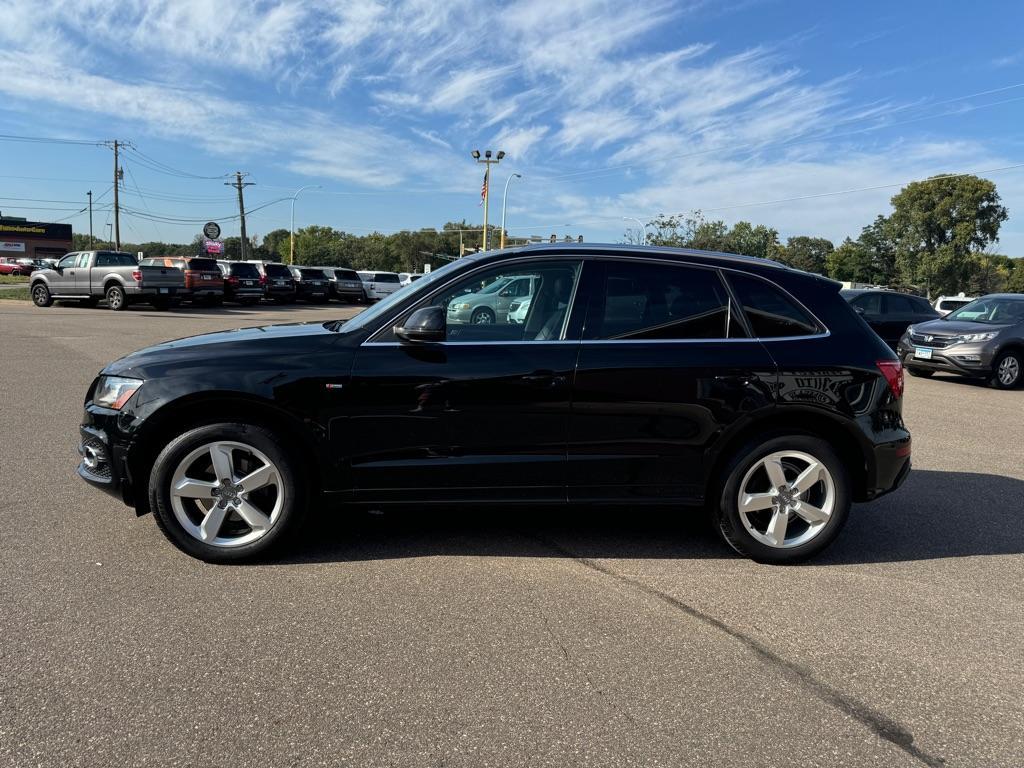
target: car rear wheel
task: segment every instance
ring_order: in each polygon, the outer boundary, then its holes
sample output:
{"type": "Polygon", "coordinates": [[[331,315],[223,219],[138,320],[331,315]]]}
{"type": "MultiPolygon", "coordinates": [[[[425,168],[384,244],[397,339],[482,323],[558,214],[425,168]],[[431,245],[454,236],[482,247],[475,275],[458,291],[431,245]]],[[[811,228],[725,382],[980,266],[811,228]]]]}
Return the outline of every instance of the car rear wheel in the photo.
{"type": "Polygon", "coordinates": [[[121,311],[127,308],[127,302],[125,293],[122,287],[118,285],[111,285],[107,290],[105,296],[107,303],[109,309],[115,311],[121,311]]]}
{"type": "Polygon", "coordinates": [[[1001,354],[995,363],[990,381],[993,386],[999,389],[1013,389],[1019,387],[1024,379],[1024,360],[1022,354],[1014,349],[1001,354]]]}
{"type": "Polygon", "coordinates": [[[303,514],[304,496],[298,468],[273,433],[262,427],[237,423],[219,423],[192,429],[169,443],[156,459],[150,477],[150,499],[159,528],[176,547],[204,561],[220,563],[238,562],[262,556],[281,544],[297,526],[303,514]]]}
{"type": "Polygon", "coordinates": [[[906,369],[911,376],[923,378],[929,378],[933,376],[935,372],[932,370],[916,367],[908,366],[906,369]]]}
{"type": "Polygon", "coordinates": [[[34,304],[39,307],[50,307],[53,303],[53,299],[47,287],[44,283],[36,283],[31,290],[31,296],[34,304]]]}
{"type": "Polygon", "coordinates": [[[724,540],[739,553],[761,562],[780,564],[802,561],[819,553],[833,541],[846,521],[850,506],[849,482],[842,463],[829,444],[818,438],[806,435],[787,435],[748,445],[737,454],[727,468],[717,511],[717,527],[724,540]]]}

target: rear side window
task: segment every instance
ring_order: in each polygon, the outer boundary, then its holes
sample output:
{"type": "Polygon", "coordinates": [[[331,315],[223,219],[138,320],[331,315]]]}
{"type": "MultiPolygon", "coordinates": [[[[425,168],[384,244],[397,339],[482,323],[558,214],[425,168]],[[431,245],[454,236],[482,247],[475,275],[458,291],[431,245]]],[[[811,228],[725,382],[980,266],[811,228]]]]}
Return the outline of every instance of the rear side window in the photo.
{"type": "Polygon", "coordinates": [[[211,259],[195,258],[188,261],[188,269],[196,271],[220,271],[216,261],[211,259]]]}
{"type": "Polygon", "coordinates": [[[893,314],[914,314],[917,310],[909,297],[896,294],[890,294],[885,297],[887,308],[887,312],[893,314]]]}
{"type": "Polygon", "coordinates": [[[277,278],[291,278],[292,276],[290,271],[287,266],[277,263],[263,265],[265,272],[268,277],[277,278]]]}
{"type": "Polygon", "coordinates": [[[764,280],[737,273],[730,273],[728,277],[736,296],[746,315],[754,335],[760,338],[773,338],[810,335],[818,333],[820,329],[816,321],[779,288],[764,280]]]}
{"type": "Polygon", "coordinates": [[[360,279],[358,274],[354,270],[336,269],[334,272],[336,277],[341,280],[348,280],[357,281],[360,279]]]}
{"type": "Polygon", "coordinates": [[[375,273],[373,277],[373,282],[390,283],[400,283],[399,275],[392,273],[375,273]]]}
{"type": "Polygon", "coordinates": [[[609,262],[605,264],[604,286],[596,291],[595,304],[588,315],[584,337],[588,339],[629,340],[662,339],[719,339],[746,335],[733,314],[728,294],[717,271],[693,267],[645,263],[609,262]]]}

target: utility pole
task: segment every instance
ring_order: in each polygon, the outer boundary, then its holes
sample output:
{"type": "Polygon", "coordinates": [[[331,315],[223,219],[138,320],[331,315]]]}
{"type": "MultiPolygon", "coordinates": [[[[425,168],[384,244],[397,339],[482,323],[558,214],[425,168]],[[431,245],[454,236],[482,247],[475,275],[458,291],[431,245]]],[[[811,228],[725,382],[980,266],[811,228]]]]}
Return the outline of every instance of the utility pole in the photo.
{"type": "Polygon", "coordinates": [[[236,171],[236,182],[225,182],[224,184],[228,186],[233,186],[237,189],[240,217],[240,250],[241,248],[240,260],[246,260],[247,239],[243,193],[243,188],[255,184],[252,182],[242,182],[243,176],[248,176],[248,173],[244,173],[240,171],[236,171]]]}
{"type": "Polygon", "coordinates": [[[496,159],[492,159],[492,150],[486,150],[482,159],[479,150],[473,150],[471,154],[474,159],[479,163],[486,164],[485,176],[483,188],[484,218],[482,246],[482,251],[486,251],[488,246],[488,220],[490,187],[490,166],[499,162],[505,155],[505,151],[497,151],[496,159]]]}
{"type": "Polygon", "coordinates": [[[120,251],[119,205],[119,184],[121,173],[119,166],[119,144],[118,140],[114,140],[113,144],[114,160],[114,182],[113,186],[114,202],[113,201],[114,210],[115,250],[120,251]]]}
{"type": "Polygon", "coordinates": [[[94,246],[93,230],[93,220],[92,197],[92,192],[91,189],[88,193],[89,221],[89,241],[90,249],[94,246]]]}

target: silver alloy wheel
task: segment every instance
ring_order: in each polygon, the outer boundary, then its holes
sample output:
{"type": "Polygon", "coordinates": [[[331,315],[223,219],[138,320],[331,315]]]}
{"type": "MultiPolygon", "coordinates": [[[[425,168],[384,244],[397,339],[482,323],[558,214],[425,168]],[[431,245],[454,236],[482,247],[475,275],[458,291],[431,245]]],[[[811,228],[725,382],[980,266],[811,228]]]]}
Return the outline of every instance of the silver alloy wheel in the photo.
{"type": "Polygon", "coordinates": [[[47,294],[48,290],[43,284],[37,284],[32,291],[33,300],[37,305],[42,306],[46,302],[48,297],[47,294]]]}
{"type": "Polygon", "coordinates": [[[267,534],[278,520],[286,500],[284,486],[278,469],[264,453],[247,444],[233,441],[217,441],[197,447],[180,461],[171,479],[170,498],[175,517],[185,531],[203,543],[217,547],[230,548],[252,543],[267,534]]]}
{"type": "Polygon", "coordinates": [[[493,324],[495,320],[493,313],[488,309],[477,310],[472,316],[471,319],[472,324],[493,324]]]}
{"type": "Polygon", "coordinates": [[[836,500],[836,491],[833,479],[823,462],[806,452],[785,450],[775,452],[762,458],[749,469],[740,484],[738,503],[739,516],[748,533],[759,542],[774,548],[790,548],[805,544],[823,531],[832,515],[836,500]]]}
{"type": "Polygon", "coordinates": [[[115,310],[120,307],[123,300],[123,293],[118,289],[110,289],[107,293],[107,300],[110,307],[115,310]]]}
{"type": "Polygon", "coordinates": [[[997,374],[1002,385],[1007,386],[1013,385],[1017,380],[1020,374],[1020,363],[1014,355],[1007,355],[1000,363],[998,367],[997,374]]]}

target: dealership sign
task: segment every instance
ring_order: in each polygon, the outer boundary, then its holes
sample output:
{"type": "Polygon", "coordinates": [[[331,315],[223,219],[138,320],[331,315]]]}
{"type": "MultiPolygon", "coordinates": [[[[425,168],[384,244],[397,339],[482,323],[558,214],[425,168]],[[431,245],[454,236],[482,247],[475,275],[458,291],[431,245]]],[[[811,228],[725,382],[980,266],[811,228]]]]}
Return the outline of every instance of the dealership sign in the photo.
{"type": "Polygon", "coordinates": [[[206,253],[213,254],[219,254],[223,253],[224,246],[223,242],[208,239],[204,241],[204,248],[206,253]]]}
{"type": "Polygon", "coordinates": [[[221,234],[221,227],[215,222],[206,222],[203,228],[203,233],[208,240],[217,240],[221,234]]]}
{"type": "Polygon", "coordinates": [[[7,252],[26,252],[25,243],[23,242],[0,241],[0,251],[7,252]]]}

